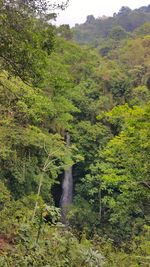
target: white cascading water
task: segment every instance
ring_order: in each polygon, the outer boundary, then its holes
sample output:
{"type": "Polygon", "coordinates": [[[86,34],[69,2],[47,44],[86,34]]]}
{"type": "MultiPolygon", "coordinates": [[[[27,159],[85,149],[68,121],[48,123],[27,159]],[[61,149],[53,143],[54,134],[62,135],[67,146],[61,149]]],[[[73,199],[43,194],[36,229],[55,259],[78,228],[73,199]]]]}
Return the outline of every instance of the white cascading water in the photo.
{"type": "MultiPolygon", "coordinates": [[[[66,224],[67,222],[67,214],[69,207],[72,203],[73,195],[73,179],[72,170],[72,166],[71,166],[66,170],[64,172],[64,176],[62,184],[62,193],[60,201],[61,212],[62,216],[62,222],[66,224]]],[[[68,131],[66,134],[66,144],[69,148],[70,144],[70,135],[68,131]]]]}

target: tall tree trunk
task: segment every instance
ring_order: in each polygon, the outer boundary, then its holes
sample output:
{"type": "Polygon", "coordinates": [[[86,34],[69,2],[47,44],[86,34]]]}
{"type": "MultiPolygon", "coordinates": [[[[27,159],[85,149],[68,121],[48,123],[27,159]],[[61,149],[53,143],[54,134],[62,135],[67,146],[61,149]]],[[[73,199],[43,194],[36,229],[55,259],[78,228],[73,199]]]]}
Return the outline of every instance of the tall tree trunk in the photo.
{"type": "MultiPolygon", "coordinates": [[[[73,181],[72,170],[72,166],[71,166],[66,170],[64,172],[64,177],[62,185],[62,193],[60,203],[61,210],[62,216],[62,222],[66,224],[67,222],[67,215],[69,208],[69,207],[72,203],[73,193],[73,181]]],[[[66,144],[69,148],[70,144],[70,135],[67,131],[66,136],[66,144]]]]}

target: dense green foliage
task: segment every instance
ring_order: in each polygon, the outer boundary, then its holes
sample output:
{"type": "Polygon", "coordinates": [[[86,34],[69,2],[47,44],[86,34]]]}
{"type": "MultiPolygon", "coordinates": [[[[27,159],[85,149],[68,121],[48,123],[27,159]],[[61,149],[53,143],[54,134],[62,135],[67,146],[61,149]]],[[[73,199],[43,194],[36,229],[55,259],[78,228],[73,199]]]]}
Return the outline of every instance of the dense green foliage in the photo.
{"type": "Polygon", "coordinates": [[[131,36],[133,31],[145,23],[150,22],[150,4],[149,6],[145,6],[138,9],[132,10],[130,8],[126,7],[122,7],[118,13],[114,13],[113,17],[108,17],[104,16],[96,18],[92,15],[87,16],[87,19],[85,23],[81,24],[76,24],[73,31],[74,33],[74,37],[75,41],[81,44],[85,44],[89,43],[92,44],[97,45],[107,38],[119,39],[124,39],[131,36]]]}
{"type": "MultiPolygon", "coordinates": [[[[48,14],[44,1],[17,1],[0,1],[0,14],[2,18],[0,63],[1,67],[0,74],[0,209],[0,266],[8,267],[21,266],[80,267],[124,267],[128,266],[135,267],[141,266],[149,267],[150,257],[150,117],[150,24],[145,22],[149,21],[149,7],[143,7],[136,11],[124,8],[110,20],[115,21],[113,29],[108,23],[109,34],[99,43],[91,47],[82,47],[71,41],[73,33],[67,25],[63,25],[57,28],[48,23],[50,17],[54,17],[54,14],[48,14]],[[64,172],[69,166],[73,166],[74,198],[68,214],[68,225],[62,225],[59,204],[61,196],[61,186],[64,172]],[[66,132],[70,132],[71,140],[71,147],[66,146],[65,137],[66,132]],[[126,28],[124,24],[130,21],[132,17],[132,29],[126,28]],[[135,30],[132,34],[128,32],[135,30]]],[[[86,24],[95,25],[99,21],[89,16],[86,24]]],[[[107,23],[109,19],[102,22],[107,23]]]]}

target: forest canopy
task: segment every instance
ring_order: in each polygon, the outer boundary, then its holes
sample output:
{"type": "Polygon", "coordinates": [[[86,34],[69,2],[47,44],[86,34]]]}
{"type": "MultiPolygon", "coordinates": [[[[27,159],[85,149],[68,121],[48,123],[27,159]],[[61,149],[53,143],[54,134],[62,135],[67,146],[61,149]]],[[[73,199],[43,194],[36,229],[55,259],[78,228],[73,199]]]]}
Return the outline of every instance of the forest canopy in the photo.
{"type": "Polygon", "coordinates": [[[95,18],[89,15],[85,24],[79,25],[72,29],[68,25],[54,26],[52,21],[56,16],[56,9],[65,9],[69,1],[56,4],[41,0],[37,1],[19,0],[0,0],[0,14],[1,18],[0,29],[1,44],[0,55],[0,190],[0,266],[12,267],[17,266],[26,266],[74,267],[78,266],[91,267],[149,266],[150,254],[150,117],[150,10],[149,6],[134,10],[124,7],[112,17],[104,20],[95,18]],[[64,184],[64,179],[72,179],[67,194],[71,195],[69,204],[64,208],[62,201],[66,196],[64,184]]]}

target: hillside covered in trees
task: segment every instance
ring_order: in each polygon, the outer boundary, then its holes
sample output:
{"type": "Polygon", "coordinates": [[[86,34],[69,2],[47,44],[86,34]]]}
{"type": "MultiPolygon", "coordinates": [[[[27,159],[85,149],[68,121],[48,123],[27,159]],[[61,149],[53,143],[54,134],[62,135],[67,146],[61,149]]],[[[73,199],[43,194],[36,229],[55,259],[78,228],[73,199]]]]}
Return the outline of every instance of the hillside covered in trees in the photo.
{"type": "Polygon", "coordinates": [[[124,6],[120,9],[118,13],[114,13],[112,17],[103,16],[101,17],[96,18],[92,15],[88,15],[85,23],[81,24],[76,24],[74,28],[74,37],[75,41],[81,44],[92,44],[96,45],[100,43],[103,39],[106,40],[104,39],[120,38],[118,39],[128,38],[133,35],[134,35],[134,31],[139,27],[145,23],[150,22],[150,5],[148,6],[144,6],[138,9],[133,10],[128,7],[124,6]]]}
{"type": "Polygon", "coordinates": [[[150,21],[150,7],[145,7],[132,11],[128,8],[124,8],[112,18],[104,19],[96,19],[90,16],[84,25],[78,26],[71,30],[66,24],[59,27],[53,26],[51,22],[56,16],[56,10],[67,8],[67,3],[49,5],[43,0],[36,1],[20,0],[0,0],[0,13],[1,21],[0,34],[1,38],[0,61],[0,210],[0,267],[80,267],[129,267],[150,267],[150,21]],[[79,46],[74,39],[81,43],[91,43],[87,46],[79,46]],[[92,29],[99,27],[99,36],[92,29]],[[82,36],[81,31],[87,29],[86,35],[82,36]]]}

